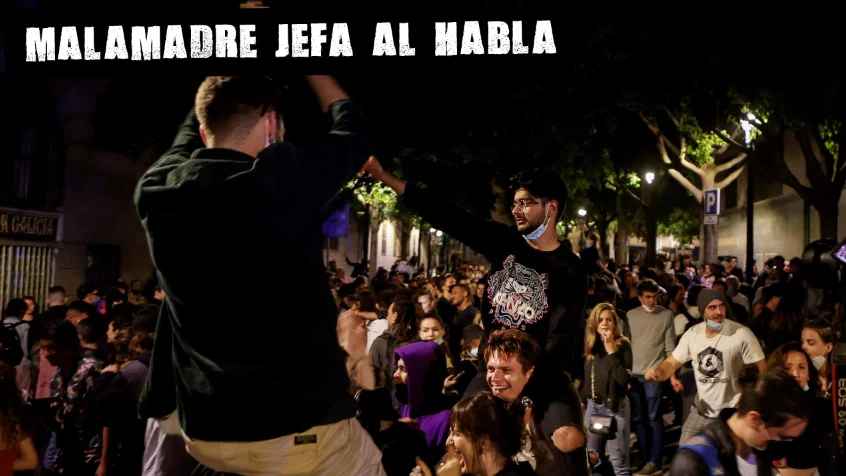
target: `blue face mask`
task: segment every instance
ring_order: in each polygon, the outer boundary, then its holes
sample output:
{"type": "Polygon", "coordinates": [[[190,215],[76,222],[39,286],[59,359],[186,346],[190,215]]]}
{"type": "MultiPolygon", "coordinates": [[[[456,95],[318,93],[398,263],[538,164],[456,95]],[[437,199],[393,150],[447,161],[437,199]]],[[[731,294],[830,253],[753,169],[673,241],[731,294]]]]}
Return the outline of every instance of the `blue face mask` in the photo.
{"type": "Polygon", "coordinates": [[[547,229],[548,223],[550,218],[546,215],[544,222],[536,230],[531,233],[527,235],[522,236],[527,240],[534,242],[538,239],[544,234],[547,229]]]}
{"type": "Polygon", "coordinates": [[[475,347],[470,349],[469,354],[474,357],[478,357],[478,352],[479,348],[477,347],[475,347]]]}
{"type": "Polygon", "coordinates": [[[442,338],[440,338],[435,341],[438,345],[443,345],[444,343],[444,339],[442,338]]]}
{"type": "Polygon", "coordinates": [[[709,329],[713,331],[718,331],[722,330],[725,325],[725,321],[719,324],[711,320],[706,320],[706,324],[708,328],[709,329]]]}
{"type": "Polygon", "coordinates": [[[803,391],[807,392],[809,389],[810,388],[808,383],[806,383],[803,389],[803,391]]]}

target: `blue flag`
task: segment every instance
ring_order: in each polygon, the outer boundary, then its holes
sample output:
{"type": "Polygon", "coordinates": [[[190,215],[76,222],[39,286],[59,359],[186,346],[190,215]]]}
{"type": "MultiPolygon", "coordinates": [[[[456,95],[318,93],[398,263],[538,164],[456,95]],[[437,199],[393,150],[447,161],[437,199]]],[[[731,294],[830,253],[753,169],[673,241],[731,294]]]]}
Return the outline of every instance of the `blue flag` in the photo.
{"type": "Polygon", "coordinates": [[[333,211],[324,223],[322,229],[324,236],[331,238],[336,238],[347,237],[349,234],[349,204],[345,204],[344,206],[333,211]]]}

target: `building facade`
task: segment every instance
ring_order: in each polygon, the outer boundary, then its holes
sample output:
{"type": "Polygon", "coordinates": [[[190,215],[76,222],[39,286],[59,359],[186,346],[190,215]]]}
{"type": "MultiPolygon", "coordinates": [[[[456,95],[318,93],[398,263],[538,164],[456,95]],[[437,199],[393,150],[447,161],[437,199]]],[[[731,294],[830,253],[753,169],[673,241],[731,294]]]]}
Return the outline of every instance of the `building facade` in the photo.
{"type": "MultiPolygon", "coordinates": [[[[756,263],[760,271],[767,259],[780,255],[788,259],[801,256],[806,245],[820,238],[819,214],[811,207],[805,206],[804,202],[792,188],[774,181],[761,172],[754,177],[755,188],[754,192],[753,227],[754,231],[753,244],[756,263]]],[[[737,255],[740,266],[746,268],[747,224],[747,169],[735,182],[722,191],[718,233],[718,255],[737,255]]],[[[812,187],[805,170],[805,161],[798,143],[790,134],[785,134],[784,153],[785,162],[801,184],[812,187]]],[[[841,195],[838,206],[840,219],[838,225],[838,240],[846,234],[846,224],[842,218],[846,210],[846,196],[841,195]]]]}
{"type": "Polygon", "coordinates": [[[92,123],[99,95],[107,84],[107,80],[71,80],[15,81],[3,76],[3,88],[14,93],[4,95],[3,111],[16,119],[3,133],[6,152],[0,164],[0,299],[4,305],[11,298],[32,296],[42,304],[50,286],[62,285],[72,297],[80,285],[87,283],[103,286],[112,285],[121,277],[128,283],[134,279],[149,280],[153,269],[142,227],[135,211],[132,198],[135,185],[154,157],[131,158],[95,146],[92,123]]]}

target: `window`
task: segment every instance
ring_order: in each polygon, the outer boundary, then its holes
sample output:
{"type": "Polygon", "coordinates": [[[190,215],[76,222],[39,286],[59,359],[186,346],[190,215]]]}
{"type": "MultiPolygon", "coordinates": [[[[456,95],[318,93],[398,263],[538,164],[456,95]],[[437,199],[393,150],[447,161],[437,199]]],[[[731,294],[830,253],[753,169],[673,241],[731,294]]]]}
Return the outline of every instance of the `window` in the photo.
{"type": "Polygon", "coordinates": [[[107,286],[115,284],[120,276],[120,246],[91,244],[87,248],[85,282],[99,286],[107,286]]]}
{"type": "Polygon", "coordinates": [[[394,229],[394,256],[401,256],[402,251],[403,247],[402,246],[402,226],[400,223],[396,223],[394,229]]]}
{"type": "Polygon", "coordinates": [[[339,238],[335,237],[329,237],[331,238],[326,238],[324,242],[324,247],[329,247],[327,248],[331,251],[338,251],[339,249],[339,238]]]}
{"type": "Polygon", "coordinates": [[[60,127],[56,117],[55,106],[50,100],[51,94],[36,86],[30,88],[18,85],[12,86],[0,77],[0,89],[18,90],[21,97],[36,98],[25,105],[13,102],[0,103],[0,108],[10,117],[15,117],[13,125],[0,132],[0,139],[9,146],[7,152],[0,160],[0,205],[19,208],[54,210],[61,205],[64,182],[64,169],[60,127]]]}
{"type": "Polygon", "coordinates": [[[385,223],[381,223],[383,224],[380,224],[380,229],[379,233],[381,234],[381,255],[386,257],[387,253],[387,231],[385,225],[385,223]]]}

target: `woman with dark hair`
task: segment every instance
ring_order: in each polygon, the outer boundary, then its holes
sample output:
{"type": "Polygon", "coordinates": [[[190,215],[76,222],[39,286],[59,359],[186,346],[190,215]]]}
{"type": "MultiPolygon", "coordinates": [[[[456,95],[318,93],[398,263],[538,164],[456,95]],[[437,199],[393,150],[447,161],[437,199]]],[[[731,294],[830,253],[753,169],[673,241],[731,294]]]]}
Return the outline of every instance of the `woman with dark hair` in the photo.
{"type": "MultiPolygon", "coordinates": [[[[523,423],[525,409],[520,403],[510,403],[493,396],[491,392],[485,391],[461,401],[453,407],[449,421],[450,435],[447,441],[447,449],[457,457],[461,474],[471,474],[483,476],[537,476],[529,464],[516,464],[513,458],[523,447],[525,436],[523,423]]],[[[432,474],[424,464],[419,463],[410,476],[432,474]]]]}
{"type": "Polygon", "coordinates": [[[767,369],[782,369],[788,372],[813,399],[812,411],[807,428],[802,435],[789,442],[771,442],[764,454],[767,460],[771,462],[772,467],[780,470],[787,468],[804,471],[817,470],[820,476],[836,474],[837,469],[831,467],[831,442],[836,449],[836,438],[830,434],[834,429],[834,422],[831,410],[832,404],[831,400],[819,396],[820,385],[815,366],[812,359],[798,342],[791,342],[781,346],[774,351],[767,360],[767,369]]]}
{"type": "Polygon", "coordinates": [[[691,438],[679,447],[672,461],[669,476],[704,476],[718,474],[728,475],[771,474],[771,468],[768,462],[760,464],[759,460],[773,442],[790,441],[800,436],[806,429],[811,412],[809,396],[789,373],[778,368],[761,373],[756,365],[747,365],[742,371],[739,380],[742,387],[742,393],[737,408],[729,408],[722,411],[718,419],[708,425],[702,433],[691,438]]]}
{"type": "Polygon", "coordinates": [[[24,429],[29,425],[22,423],[24,416],[24,405],[23,398],[16,384],[16,369],[0,361],[0,476],[11,476],[15,471],[33,470],[37,469],[38,457],[33,441],[24,429]]]}

